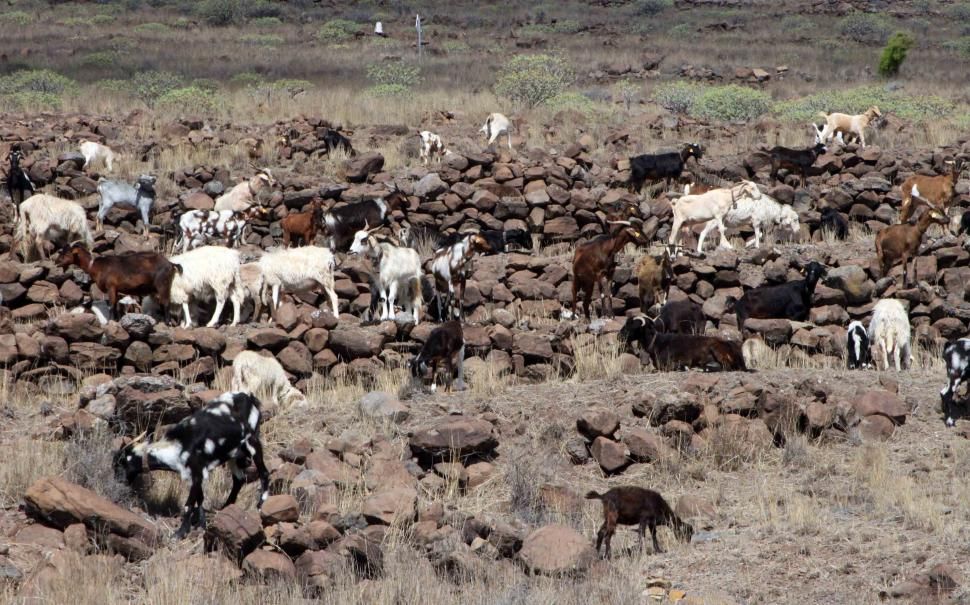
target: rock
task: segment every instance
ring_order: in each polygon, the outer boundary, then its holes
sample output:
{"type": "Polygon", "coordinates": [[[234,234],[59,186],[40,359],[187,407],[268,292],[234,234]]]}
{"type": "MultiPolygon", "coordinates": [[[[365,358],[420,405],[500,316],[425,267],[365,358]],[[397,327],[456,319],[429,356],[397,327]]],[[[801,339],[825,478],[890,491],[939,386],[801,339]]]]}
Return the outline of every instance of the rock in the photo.
{"type": "Polygon", "coordinates": [[[232,504],[219,511],[209,523],[204,535],[206,550],[221,548],[229,558],[238,562],[265,542],[265,535],[258,515],[254,512],[244,510],[237,505],[232,504]]]}
{"type": "Polygon", "coordinates": [[[260,510],[260,516],[264,526],[285,522],[296,522],[299,518],[300,511],[299,505],[294,497],[288,494],[283,495],[274,495],[267,498],[260,510]]]}
{"type": "Polygon", "coordinates": [[[366,499],[363,506],[362,513],[367,520],[372,523],[380,523],[388,525],[402,521],[412,521],[415,515],[417,502],[417,494],[414,489],[405,487],[398,487],[373,494],[366,499]]]}
{"type": "Polygon", "coordinates": [[[591,441],[601,436],[611,438],[619,428],[620,424],[618,417],[611,411],[600,409],[589,409],[584,412],[576,422],[578,431],[586,438],[591,441]]]}
{"type": "Polygon", "coordinates": [[[791,338],[793,332],[791,322],[785,319],[758,319],[750,318],[745,321],[745,328],[750,331],[761,335],[765,343],[771,346],[776,347],[787,343],[791,338]]]}
{"type": "Polygon", "coordinates": [[[827,286],[840,290],[845,293],[847,303],[854,305],[864,304],[870,300],[874,285],[868,280],[865,270],[857,265],[846,265],[829,270],[824,280],[827,286]]]}
{"type": "Polygon", "coordinates": [[[143,314],[129,313],[122,316],[119,323],[132,338],[140,340],[146,339],[152,332],[157,322],[153,317],[143,314]]]}
{"type": "Polygon", "coordinates": [[[55,334],[64,338],[69,341],[96,340],[100,338],[102,331],[102,327],[96,316],[90,313],[63,313],[54,318],[52,323],[52,327],[55,334]]]}
{"type": "Polygon", "coordinates": [[[329,347],[339,357],[344,360],[351,360],[356,358],[377,356],[381,351],[386,340],[384,332],[357,327],[338,327],[329,334],[329,347]]]}
{"type": "Polygon", "coordinates": [[[423,198],[428,198],[435,197],[448,190],[448,185],[441,179],[437,173],[429,173],[414,184],[414,195],[423,198]]]}
{"type": "Polygon", "coordinates": [[[345,165],[345,180],[351,183],[363,183],[369,175],[377,173],[381,171],[384,165],[384,158],[379,152],[369,152],[360,155],[353,159],[348,160],[345,165]]]}
{"type": "Polygon", "coordinates": [[[899,424],[905,423],[905,418],[911,411],[908,405],[897,396],[885,390],[878,389],[868,391],[852,402],[853,408],[860,417],[865,417],[877,414],[884,416],[899,424]]]}
{"type": "Polygon", "coordinates": [[[436,419],[428,425],[416,429],[409,437],[409,444],[414,455],[429,457],[437,459],[442,458],[450,460],[454,457],[460,458],[478,454],[487,454],[496,448],[498,444],[492,424],[482,419],[456,415],[436,419]]]}
{"type": "Polygon", "coordinates": [[[296,569],[292,561],[285,555],[276,551],[256,550],[245,557],[242,564],[242,568],[245,574],[261,581],[282,580],[293,580],[296,576],[296,569]]]}
{"type": "Polygon", "coordinates": [[[593,441],[590,451],[594,458],[607,473],[612,473],[620,470],[629,463],[629,452],[624,445],[603,437],[598,437],[593,441]]]}
{"type": "Polygon", "coordinates": [[[684,494],[678,499],[674,509],[675,513],[684,520],[697,517],[705,517],[712,520],[716,518],[716,507],[714,503],[707,499],[692,495],[684,494]]]}
{"type": "Polygon", "coordinates": [[[298,558],[295,565],[297,573],[302,577],[307,578],[308,582],[317,589],[329,588],[344,568],[344,557],[329,551],[307,551],[298,558]]]}
{"type": "Polygon", "coordinates": [[[330,546],[330,550],[338,553],[350,560],[357,575],[365,577],[375,577],[383,571],[383,552],[380,545],[377,541],[369,539],[363,534],[359,533],[347,536],[330,546]]]}
{"type": "Polygon", "coordinates": [[[859,434],[867,441],[884,441],[890,438],[893,434],[895,430],[895,425],[892,420],[883,415],[875,414],[862,419],[858,426],[859,434]]]}
{"type": "Polygon", "coordinates": [[[250,346],[257,349],[267,349],[275,352],[281,350],[290,342],[290,338],[286,332],[277,328],[258,328],[249,332],[247,336],[247,340],[250,346]]]}
{"type": "Polygon", "coordinates": [[[389,420],[395,423],[400,423],[406,421],[410,414],[410,409],[401,402],[397,396],[391,393],[379,391],[371,391],[363,396],[360,401],[359,405],[361,412],[364,416],[389,420]]]}
{"type": "Polygon", "coordinates": [[[519,559],[531,572],[553,575],[584,571],[588,569],[597,556],[589,540],[571,528],[563,525],[548,525],[534,531],[525,538],[518,554],[519,559]]]}
{"type": "Polygon", "coordinates": [[[193,411],[184,392],[184,387],[172,377],[164,376],[134,375],[121,377],[112,381],[112,390],[116,391],[116,410],[119,417],[135,426],[138,431],[154,426],[158,423],[175,423],[190,415],[193,411]]]}
{"type": "Polygon", "coordinates": [[[676,459],[678,453],[665,443],[661,435],[639,428],[627,430],[621,439],[627,447],[633,460],[639,462],[652,462],[662,460],[671,460],[676,459]]]}

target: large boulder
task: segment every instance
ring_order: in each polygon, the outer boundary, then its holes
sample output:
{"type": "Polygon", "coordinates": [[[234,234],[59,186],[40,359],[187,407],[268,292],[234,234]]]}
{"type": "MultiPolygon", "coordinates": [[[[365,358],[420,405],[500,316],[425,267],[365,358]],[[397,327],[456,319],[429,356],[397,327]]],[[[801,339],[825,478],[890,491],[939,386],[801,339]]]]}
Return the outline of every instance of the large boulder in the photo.
{"type": "Polygon", "coordinates": [[[364,502],[362,513],[369,522],[390,525],[397,521],[410,521],[414,519],[417,502],[417,494],[414,489],[407,487],[397,487],[378,492],[368,497],[364,502]]]}
{"type": "Polygon", "coordinates": [[[339,357],[346,360],[350,360],[363,357],[371,357],[380,354],[386,339],[385,333],[379,331],[356,327],[338,327],[329,334],[329,347],[339,357]]]}
{"type": "Polygon", "coordinates": [[[228,557],[238,562],[265,542],[265,536],[259,516],[255,512],[242,509],[238,505],[232,504],[219,511],[206,528],[204,539],[206,550],[221,548],[228,557]]]}
{"type": "Polygon", "coordinates": [[[851,403],[853,408],[860,417],[865,417],[877,414],[888,418],[899,424],[903,423],[906,417],[911,411],[909,406],[896,395],[885,390],[878,389],[865,392],[851,403]]]}
{"type": "Polygon", "coordinates": [[[174,423],[190,415],[193,411],[185,394],[183,385],[173,378],[168,376],[135,375],[122,377],[113,381],[109,391],[115,393],[117,417],[133,425],[138,431],[153,427],[159,423],[165,424],[174,423]]]}
{"type": "Polygon", "coordinates": [[[616,414],[608,410],[594,408],[585,411],[577,420],[577,429],[583,436],[592,441],[601,436],[611,439],[621,424],[616,414]]]}
{"type": "Polygon", "coordinates": [[[398,423],[405,421],[410,416],[410,411],[408,407],[402,403],[398,397],[392,393],[380,391],[371,391],[363,396],[360,401],[359,406],[362,414],[369,417],[383,419],[387,419],[393,422],[398,423]]]}
{"type": "Polygon", "coordinates": [[[384,163],[384,158],[379,152],[368,152],[346,162],[345,167],[345,179],[351,183],[363,183],[369,175],[378,173],[383,169],[384,163]]]}
{"type": "Polygon", "coordinates": [[[418,428],[410,434],[409,445],[414,455],[436,458],[464,457],[491,453],[497,447],[498,443],[492,424],[482,419],[456,415],[437,419],[429,424],[418,428]]]}
{"type": "Polygon", "coordinates": [[[531,572],[554,575],[586,571],[597,557],[590,541],[570,527],[554,524],[537,529],[526,537],[518,554],[519,559],[531,572]]]}
{"type": "Polygon", "coordinates": [[[292,561],[286,555],[279,552],[264,550],[256,550],[245,557],[242,566],[244,573],[248,576],[261,581],[276,580],[293,580],[296,576],[296,569],[292,561]]]}

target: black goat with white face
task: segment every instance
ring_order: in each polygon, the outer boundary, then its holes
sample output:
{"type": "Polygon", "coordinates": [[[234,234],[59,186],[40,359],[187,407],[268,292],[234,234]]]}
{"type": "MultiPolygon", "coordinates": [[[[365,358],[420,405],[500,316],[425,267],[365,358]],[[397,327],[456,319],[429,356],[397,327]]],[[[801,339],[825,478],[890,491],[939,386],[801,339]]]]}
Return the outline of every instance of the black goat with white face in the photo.
{"type": "Polygon", "coordinates": [[[194,526],[205,527],[203,485],[210,472],[221,465],[228,463],[233,479],[232,487],[224,506],[234,503],[244,482],[245,470],[251,460],[255,465],[262,485],[257,507],[262,506],[269,494],[269,474],[264,462],[258,429],[261,417],[259,400],[251,394],[240,392],[229,392],[209,402],[206,406],[167,430],[162,439],[152,442],[145,442],[139,437],[116,452],[114,458],[115,473],[131,484],[142,473],[154,470],[161,470],[179,473],[183,480],[190,481],[189,495],[183,511],[182,524],[175,534],[176,539],[182,539],[194,526]]]}
{"type": "Polygon", "coordinates": [[[8,158],[9,164],[7,173],[6,182],[9,194],[14,205],[15,209],[19,209],[19,205],[27,198],[35,193],[35,189],[25,170],[20,165],[20,161],[24,158],[20,149],[15,148],[10,151],[8,158]]]}
{"type": "Polygon", "coordinates": [[[941,398],[942,410],[946,426],[950,427],[955,426],[957,413],[956,407],[960,407],[955,400],[957,390],[962,382],[970,381],[970,339],[963,338],[949,342],[944,347],[942,356],[946,366],[948,383],[941,391],[941,398]]]}
{"type": "Polygon", "coordinates": [[[445,385],[447,390],[451,389],[455,381],[455,368],[457,364],[457,379],[460,389],[463,385],[463,370],[464,348],[463,330],[460,321],[452,320],[442,324],[431,332],[421,350],[409,363],[409,367],[413,381],[420,383],[430,367],[432,381],[431,392],[435,391],[436,387],[438,364],[443,364],[446,371],[445,385]]]}
{"type": "Polygon", "coordinates": [[[870,346],[870,342],[866,328],[860,321],[854,321],[849,324],[847,332],[847,365],[848,369],[868,369],[872,368],[872,360],[870,346]]]}

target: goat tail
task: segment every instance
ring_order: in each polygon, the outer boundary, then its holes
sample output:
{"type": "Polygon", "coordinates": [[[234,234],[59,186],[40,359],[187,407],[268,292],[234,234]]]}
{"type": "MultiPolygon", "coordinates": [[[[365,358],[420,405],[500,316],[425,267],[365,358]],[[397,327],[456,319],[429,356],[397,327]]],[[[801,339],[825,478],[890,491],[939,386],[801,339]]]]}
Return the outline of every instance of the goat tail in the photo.
{"type": "Polygon", "coordinates": [[[175,273],[179,274],[183,274],[183,266],[177,263],[171,263],[174,269],[175,273]]]}
{"type": "Polygon", "coordinates": [[[596,499],[601,500],[603,496],[604,495],[599,493],[594,490],[591,490],[585,494],[585,499],[596,499]]]}

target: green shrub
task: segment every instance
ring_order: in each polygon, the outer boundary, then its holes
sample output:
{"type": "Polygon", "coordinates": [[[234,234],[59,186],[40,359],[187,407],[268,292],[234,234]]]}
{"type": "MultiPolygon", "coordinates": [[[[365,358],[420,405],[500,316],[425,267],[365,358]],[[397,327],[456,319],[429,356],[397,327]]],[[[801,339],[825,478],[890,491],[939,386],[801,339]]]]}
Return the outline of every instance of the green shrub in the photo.
{"type": "Polygon", "coordinates": [[[507,97],[513,101],[522,103],[530,107],[535,107],[564,92],[574,79],[573,71],[564,58],[546,54],[535,54],[533,55],[519,55],[512,58],[501,71],[495,86],[496,91],[499,95],[507,97]]]}
{"type": "Polygon", "coordinates": [[[91,24],[96,25],[103,25],[114,22],[115,16],[107,14],[101,14],[93,16],[90,20],[91,24]]]}
{"type": "Polygon", "coordinates": [[[555,33],[552,26],[544,24],[528,24],[518,28],[517,35],[524,37],[533,36],[540,36],[555,33]]]}
{"type": "Polygon", "coordinates": [[[227,26],[241,21],[245,15],[245,8],[241,0],[204,0],[196,5],[196,14],[208,24],[214,26],[227,26]]]}
{"type": "Polygon", "coordinates": [[[0,77],[0,94],[37,93],[42,93],[57,96],[76,91],[77,86],[74,81],[53,71],[45,70],[22,70],[9,75],[0,77]]]}
{"type": "Polygon", "coordinates": [[[655,16],[664,11],[674,6],[673,0],[637,0],[634,4],[634,10],[636,14],[649,17],[655,16]]]}
{"type": "Polygon", "coordinates": [[[470,46],[466,42],[459,40],[447,40],[442,43],[442,47],[446,52],[451,53],[466,52],[470,50],[470,46]]]}
{"type": "Polygon", "coordinates": [[[244,87],[256,87],[262,85],[265,79],[261,75],[251,72],[243,72],[234,75],[230,80],[231,83],[237,86],[244,87]]]}
{"type": "Polygon", "coordinates": [[[346,42],[353,38],[361,30],[361,26],[355,22],[343,19],[335,19],[326,22],[320,29],[317,34],[318,41],[327,44],[332,44],[346,42]]]}
{"type": "Polygon", "coordinates": [[[711,87],[706,89],[695,99],[690,111],[692,115],[710,120],[729,121],[746,121],[751,120],[768,112],[771,107],[771,99],[770,95],[762,91],[738,85],[731,85],[711,87]]]}
{"type": "Polygon", "coordinates": [[[277,2],[271,2],[264,0],[257,0],[244,7],[244,11],[246,16],[250,21],[258,19],[275,19],[279,22],[283,12],[282,6],[277,2]]]}
{"type": "Polygon", "coordinates": [[[946,12],[950,18],[957,22],[970,22],[970,2],[960,2],[949,7],[946,12]]]}
{"type": "Polygon", "coordinates": [[[878,70],[879,74],[884,77],[892,77],[898,74],[900,68],[907,56],[908,51],[914,45],[915,41],[910,35],[904,32],[896,32],[890,38],[881,55],[878,70]]]}
{"type": "Polygon", "coordinates": [[[168,32],[172,29],[166,24],[157,22],[148,22],[137,25],[133,29],[135,32],[145,34],[159,34],[168,32]]]}
{"type": "Polygon", "coordinates": [[[593,114],[596,109],[596,104],[592,100],[580,93],[576,92],[564,92],[553,97],[548,100],[542,105],[555,111],[570,110],[575,110],[587,115],[593,114]]]}
{"type": "Polygon", "coordinates": [[[944,47],[955,51],[969,58],[970,58],[970,34],[957,39],[944,42],[944,47]]]}
{"type": "Polygon", "coordinates": [[[952,114],[955,108],[951,101],[932,95],[915,95],[902,91],[889,91],[885,87],[879,85],[826,91],[803,98],[775,103],[772,112],[785,120],[796,122],[803,122],[816,119],[818,112],[827,112],[837,111],[852,114],[860,114],[875,104],[884,113],[891,112],[906,120],[918,121],[930,118],[946,117],[952,114]]]}
{"type": "Polygon", "coordinates": [[[269,29],[281,26],[283,23],[279,17],[270,16],[266,17],[257,17],[250,20],[249,24],[256,28],[265,29],[269,29]]]}
{"type": "Polygon", "coordinates": [[[886,42],[892,31],[891,25],[887,19],[878,15],[862,13],[856,13],[843,18],[839,21],[838,28],[843,36],[862,44],[882,44],[886,42]]]}
{"type": "Polygon", "coordinates": [[[283,79],[274,81],[270,84],[270,88],[274,91],[287,93],[291,96],[307,91],[311,90],[315,87],[312,83],[306,80],[296,79],[283,79]]]}
{"type": "Polygon", "coordinates": [[[5,104],[13,111],[28,111],[33,112],[39,110],[60,110],[62,102],[61,97],[52,93],[33,91],[24,91],[0,96],[5,104]]]}
{"type": "Polygon", "coordinates": [[[78,64],[82,66],[101,68],[109,68],[116,64],[119,60],[119,54],[115,51],[97,51],[85,54],[79,59],[78,64]]]}
{"type": "Polygon", "coordinates": [[[375,85],[394,85],[406,88],[412,88],[421,82],[420,69],[418,66],[402,62],[385,62],[368,65],[366,70],[367,76],[375,85]]]}
{"type": "Polygon", "coordinates": [[[558,20],[558,21],[552,25],[552,28],[555,33],[561,33],[565,34],[576,33],[582,30],[582,26],[579,21],[571,19],[558,20]]]}
{"type": "Polygon", "coordinates": [[[379,84],[374,86],[369,87],[364,90],[365,96],[382,98],[389,97],[404,96],[410,94],[411,90],[409,87],[398,84],[379,84]]]}
{"type": "Polygon", "coordinates": [[[800,15],[788,15],[782,19],[779,25],[780,29],[790,36],[795,38],[804,39],[811,37],[817,28],[816,23],[806,16],[800,15]]]}
{"type": "Polygon", "coordinates": [[[94,24],[92,18],[86,17],[67,17],[56,22],[61,25],[73,27],[86,26],[90,26],[94,24]]]}
{"type": "Polygon", "coordinates": [[[194,86],[178,88],[169,91],[157,99],[157,105],[162,108],[172,111],[191,112],[211,112],[215,107],[215,95],[211,92],[194,86]]]}
{"type": "Polygon", "coordinates": [[[33,22],[33,17],[28,13],[24,11],[9,11],[11,12],[0,13],[0,23],[5,25],[26,26],[33,22]]]}
{"type": "Polygon", "coordinates": [[[178,29],[189,29],[192,25],[192,21],[188,18],[183,16],[178,18],[172,23],[172,27],[178,29]]]}
{"type": "Polygon", "coordinates": [[[618,99],[623,102],[627,110],[629,110],[632,103],[636,98],[640,92],[641,86],[636,83],[629,80],[621,80],[614,85],[614,98],[618,99]]]}
{"type": "Polygon", "coordinates": [[[678,114],[688,114],[695,100],[702,90],[700,86],[692,83],[681,81],[677,81],[672,83],[662,85],[657,87],[654,91],[651,97],[653,101],[671,112],[678,114]]]}
{"type": "Polygon", "coordinates": [[[213,79],[207,78],[196,78],[190,82],[189,86],[198,88],[208,92],[217,92],[221,87],[219,82],[213,79]]]}
{"type": "Polygon", "coordinates": [[[133,79],[133,89],[136,96],[149,107],[154,107],[156,102],[162,97],[168,93],[180,87],[183,81],[180,75],[169,72],[161,71],[150,71],[137,73],[133,79]]]}
{"type": "Polygon", "coordinates": [[[246,44],[274,47],[283,44],[285,40],[284,40],[283,36],[274,34],[245,34],[240,37],[240,41],[246,44]]]}
{"type": "Polygon", "coordinates": [[[130,80],[126,79],[105,79],[97,81],[96,86],[99,91],[126,96],[133,95],[134,89],[130,80]]]}

